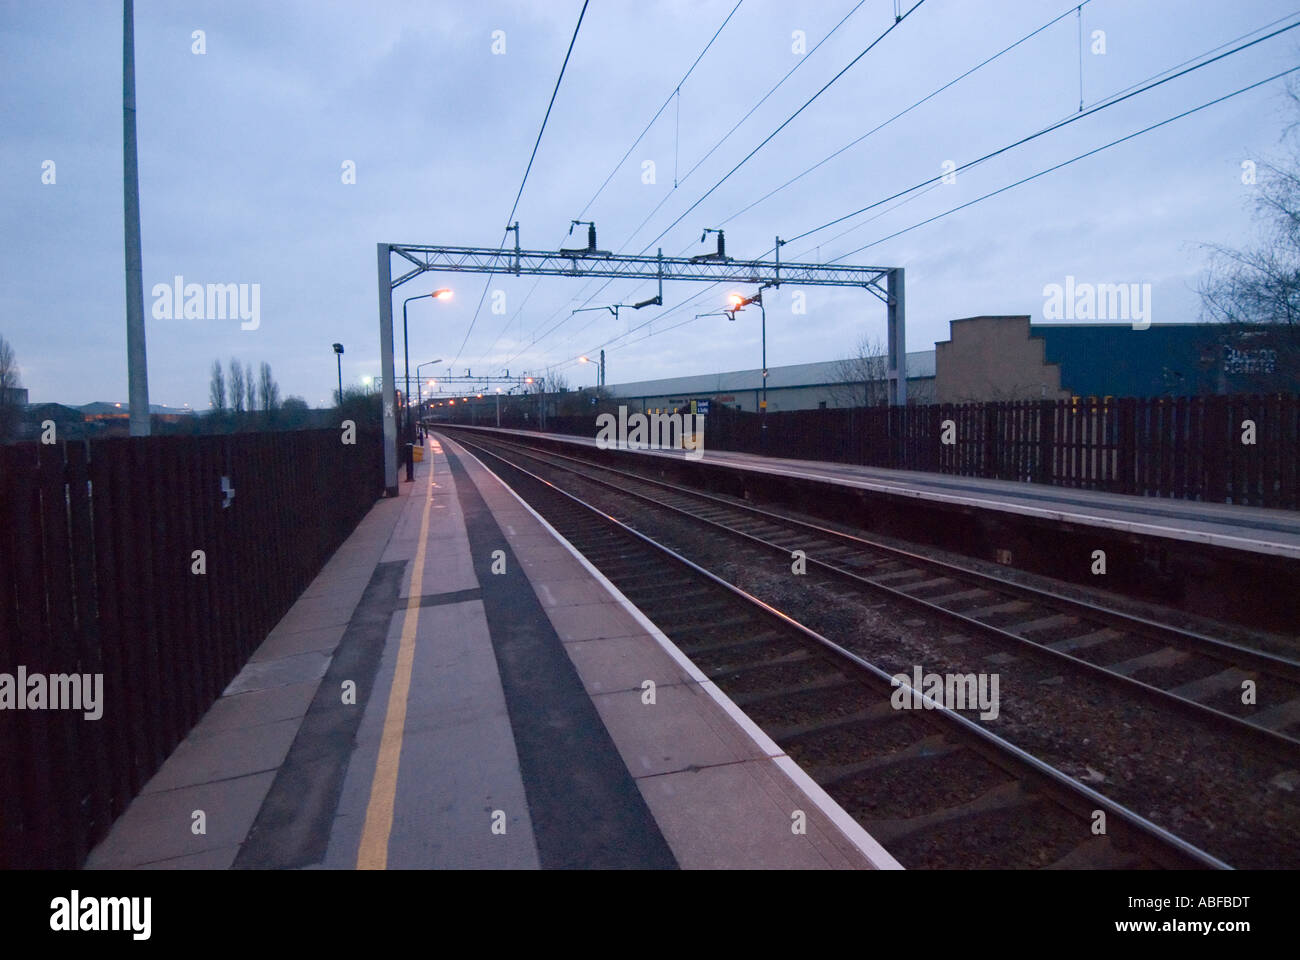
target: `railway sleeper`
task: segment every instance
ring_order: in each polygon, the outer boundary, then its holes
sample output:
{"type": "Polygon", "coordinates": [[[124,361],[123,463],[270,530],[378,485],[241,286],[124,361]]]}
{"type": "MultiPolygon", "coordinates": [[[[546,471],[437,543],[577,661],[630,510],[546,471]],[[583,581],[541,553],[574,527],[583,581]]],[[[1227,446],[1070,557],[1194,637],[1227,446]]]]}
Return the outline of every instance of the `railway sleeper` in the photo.
{"type": "Polygon", "coordinates": [[[863,823],[864,828],[882,843],[887,845],[920,832],[933,830],[965,818],[1026,806],[1038,801],[1039,797],[1035,794],[1027,792],[1020,781],[1010,781],[992,788],[969,802],[957,806],[939,809],[929,813],[906,819],[872,820],[863,823]]]}

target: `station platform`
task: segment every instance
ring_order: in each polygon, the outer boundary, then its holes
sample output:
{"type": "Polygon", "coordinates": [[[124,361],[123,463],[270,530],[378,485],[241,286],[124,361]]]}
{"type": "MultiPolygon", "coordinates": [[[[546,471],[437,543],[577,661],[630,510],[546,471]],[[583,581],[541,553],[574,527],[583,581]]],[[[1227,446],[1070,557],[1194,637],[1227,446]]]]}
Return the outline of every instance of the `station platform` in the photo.
{"type": "MultiPolygon", "coordinates": [[[[708,449],[706,434],[703,456],[694,462],[756,473],[822,481],[894,497],[1007,514],[1149,538],[1159,538],[1294,560],[1300,559],[1300,514],[1286,510],[1116,494],[1028,483],[764,456],[708,449]]],[[[570,435],[458,425],[457,429],[471,429],[595,448],[595,439],[570,435]]],[[[663,457],[682,460],[683,452],[667,450],[636,450],[629,455],[663,457]]]]}
{"type": "Polygon", "coordinates": [[[87,859],[90,869],[159,868],[237,869],[896,868],[900,865],[763,733],[619,592],[488,469],[455,442],[434,437],[398,497],[379,501],[87,859]],[[807,832],[795,833],[796,810],[804,813],[807,832]],[[653,704],[643,694],[647,679],[655,683],[653,704]]]}

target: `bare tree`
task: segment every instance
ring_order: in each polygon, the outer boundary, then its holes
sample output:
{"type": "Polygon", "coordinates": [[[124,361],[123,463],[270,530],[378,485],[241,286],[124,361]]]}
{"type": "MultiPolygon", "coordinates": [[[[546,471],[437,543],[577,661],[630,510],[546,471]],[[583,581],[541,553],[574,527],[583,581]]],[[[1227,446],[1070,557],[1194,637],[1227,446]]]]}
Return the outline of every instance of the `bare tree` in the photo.
{"type": "Polygon", "coordinates": [[[21,381],[15,353],[12,347],[6,339],[0,336],[0,402],[7,402],[9,398],[9,391],[21,388],[21,381]]]}
{"type": "Polygon", "coordinates": [[[555,367],[548,367],[544,377],[544,392],[549,393],[566,393],[571,389],[567,376],[560,372],[555,367]]]}
{"type": "Polygon", "coordinates": [[[16,435],[19,415],[19,410],[14,393],[21,385],[16,356],[11,346],[5,338],[0,337],[0,442],[7,441],[16,435]]]}
{"type": "Polygon", "coordinates": [[[886,349],[878,337],[864,332],[859,338],[853,353],[836,361],[832,368],[832,382],[828,384],[828,391],[839,406],[887,406],[889,397],[888,380],[888,363],[886,349]]]}
{"type": "Polygon", "coordinates": [[[232,358],[230,362],[230,380],[231,403],[233,411],[237,414],[244,412],[245,408],[245,392],[244,373],[242,364],[237,358],[232,358]]]}
{"type": "Polygon", "coordinates": [[[258,384],[258,391],[262,410],[271,413],[275,412],[280,405],[279,390],[278,384],[274,381],[269,363],[263,361],[260,366],[260,372],[258,384]]]}
{"type": "Polygon", "coordinates": [[[210,400],[213,412],[220,413],[224,411],[226,406],[226,384],[222,365],[220,360],[214,360],[211,368],[210,389],[210,400]]]}
{"type": "Polygon", "coordinates": [[[252,364],[250,362],[246,367],[243,375],[246,397],[246,406],[248,411],[253,413],[257,408],[257,384],[252,364]]]}
{"type": "MultiPolygon", "coordinates": [[[[1254,161],[1254,193],[1252,204],[1262,235],[1254,245],[1238,250],[1217,244],[1207,244],[1211,263],[1199,286],[1203,317],[1220,325],[1217,348],[1222,351],[1224,372],[1244,376],[1254,389],[1265,391],[1293,389],[1300,380],[1300,138],[1300,118],[1286,128],[1282,138],[1286,155],[1274,161],[1262,159],[1254,161]]],[[[1300,86],[1292,82],[1288,89],[1289,107],[1294,116],[1300,117],[1300,86]]]]}

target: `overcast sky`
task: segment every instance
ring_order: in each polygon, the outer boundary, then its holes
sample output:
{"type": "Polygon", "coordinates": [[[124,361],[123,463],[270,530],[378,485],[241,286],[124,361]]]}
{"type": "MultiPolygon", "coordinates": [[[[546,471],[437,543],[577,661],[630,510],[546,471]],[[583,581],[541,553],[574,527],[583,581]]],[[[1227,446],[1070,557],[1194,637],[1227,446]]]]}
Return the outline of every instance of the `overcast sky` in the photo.
{"type": "MultiPolygon", "coordinates": [[[[582,5],[580,0],[444,2],[137,2],[135,15],[143,264],[151,401],[207,409],[211,360],[270,361],[282,392],[321,406],[335,386],[334,340],[345,343],[344,383],[379,374],[375,243],[498,245],[582,5]],[[155,319],[153,286],[184,282],[260,285],[260,327],[245,331],[239,319],[155,319]],[[493,54],[494,31],[504,31],[504,54],[493,54]]],[[[1242,161],[1279,154],[1288,109],[1279,80],[843,260],[907,268],[907,347],[928,350],[958,316],[1044,313],[1044,285],[1078,281],[1151,284],[1154,322],[1198,320],[1196,286],[1209,242],[1241,244],[1254,234],[1242,161]]],[[[700,230],[725,224],[728,254],[753,258],[794,236],[1060,121],[1079,109],[1079,22],[1071,15],[740,216],[738,210],[1074,5],[1064,0],[928,0],[657,243],[668,255],[703,253],[700,230]]],[[[4,229],[0,332],[14,346],[33,403],[127,399],[122,217],[121,2],[0,2],[1,218],[4,229]]],[[[602,248],[636,254],[890,25],[895,0],[867,0],[813,53],[858,0],[744,0],[672,102],[589,208],[602,248]],[[802,64],[702,165],[681,179],[797,62],[802,64]],[[800,29],[809,54],[791,52],[800,29]],[[644,230],[632,232],[671,193],[644,230]]],[[[693,284],[668,284],[664,310],[576,313],[572,309],[649,298],[653,286],[599,281],[427,273],[397,292],[399,372],[401,298],[448,285],[455,299],[411,303],[411,363],[455,358],[456,373],[538,372],[554,364],[578,387],[594,382],[594,370],[573,360],[606,345],[609,383],[758,366],[758,316],[690,318],[722,306],[724,291],[693,284]],[[494,313],[491,291],[469,329],[485,285],[504,292],[505,314],[494,313]],[[663,317],[629,336],[628,326],[663,317]]],[[[584,245],[566,231],[694,61],[737,0],[591,0],[516,215],[526,249],[584,245]]],[[[928,190],[784,247],[782,260],[828,261],[1056,163],[1300,63],[1300,28],[1054,132],[928,190]]],[[[1092,0],[1083,9],[1083,101],[1090,104],[1274,21],[1300,22],[1295,0],[1092,0]],[[1095,30],[1105,31],[1105,54],[1092,53],[1095,30]]],[[[793,289],[768,294],[770,366],[841,358],[863,333],[884,339],[884,306],[862,290],[807,289],[806,314],[792,314],[793,289]]]]}

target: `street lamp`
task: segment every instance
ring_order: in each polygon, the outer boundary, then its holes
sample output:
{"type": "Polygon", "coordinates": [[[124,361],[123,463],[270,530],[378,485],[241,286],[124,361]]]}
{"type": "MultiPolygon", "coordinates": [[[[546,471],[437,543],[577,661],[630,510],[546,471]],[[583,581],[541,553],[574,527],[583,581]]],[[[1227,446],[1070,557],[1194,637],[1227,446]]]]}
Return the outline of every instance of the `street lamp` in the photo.
{"type": "MultiPolygon", "coordinates": [[[[603,388],[605,385],[605,353],[602,348],[600,352],[598,375],[598,387],[603,388]]],[[[579,361],[583,363],[596,363],[592,359],[586,356],[579,356],[579,361]]]]}
{"type": "Polygon", "coordinates": [[[448,300],[453,296],[453,292],[448,288],[441,288],[429,294],[423,294],[408,298],[403,303],[403,322],[406,396],[408,400],[406,404],[405,431],[407,442],[407,454],[406,465],[407,481],[411,482],[414,478],[413,457],[410,447],[412,442],[409,400],[409,387],[410,383],[409,369],[409,341],[407,307],[409,303],[415,300],[427,298],[442,300],[448,300]]]}
{"type": "MultiPolygon", "coordinates": [[[[422,399],[422,394],[420,382],[420,369],[424,366],[440,363],[442,358],[417,365],[417,410],[421,409],[422,399]]],[[[435,380],[430,380],[428,385],[432,386],[435,380]]]]}
{"type": "Polygon", "coordinates": [[[334,343],[332,346],[336,356],[338,367],[338,403],[341,407],[343,400],[341,373],[341,358],[344,352],[344,346],[340,343],[334,343]]]}
{"type": "Polygon", "coordinates": [[[728,311],[734,321],[735,313],[749,305],[759,305],[761,313],[762,367],[762,398],[760,404],[760,448],[766,450],[766,436],[767,386],[768,370],[766,364],[765,322],[765,311],[761,289],[752,297],[747,298],[739,294],[732,293],[727,300],[732,304],[728,311]]]}

